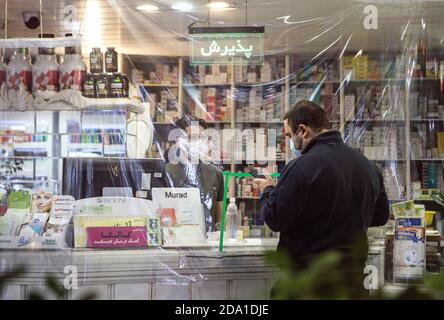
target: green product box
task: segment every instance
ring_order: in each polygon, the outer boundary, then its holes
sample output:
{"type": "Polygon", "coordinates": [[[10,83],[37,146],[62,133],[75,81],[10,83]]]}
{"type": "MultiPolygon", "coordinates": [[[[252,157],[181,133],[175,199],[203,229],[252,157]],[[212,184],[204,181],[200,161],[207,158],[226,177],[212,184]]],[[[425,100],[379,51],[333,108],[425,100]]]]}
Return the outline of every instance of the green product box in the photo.
{"type": "Polygon", "coordinates": [[[9,208],[20,209],[28,209],[30,206],[30,200],[31,196],[29,191],[25,191],[21,190],[21,191],[10,192],[8,199],[8,206],[9,208]]]}

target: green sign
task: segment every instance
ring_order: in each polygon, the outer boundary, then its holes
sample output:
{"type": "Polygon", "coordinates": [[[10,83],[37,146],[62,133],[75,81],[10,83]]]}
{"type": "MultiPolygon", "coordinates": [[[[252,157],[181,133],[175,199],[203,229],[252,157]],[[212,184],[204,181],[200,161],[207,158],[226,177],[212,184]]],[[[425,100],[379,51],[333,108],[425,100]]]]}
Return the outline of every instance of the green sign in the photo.
{"type": "Polygon", "coordinates": [[[195,65],[206,64],[204,65],[217,64],[227,64],[232,61],[236,64],[245,61],[251,64],[262,64],[264,53],[264,33],[209,33],[207,34],[194,34],[190,35],[191,39],[191,64],[195,65]]]}

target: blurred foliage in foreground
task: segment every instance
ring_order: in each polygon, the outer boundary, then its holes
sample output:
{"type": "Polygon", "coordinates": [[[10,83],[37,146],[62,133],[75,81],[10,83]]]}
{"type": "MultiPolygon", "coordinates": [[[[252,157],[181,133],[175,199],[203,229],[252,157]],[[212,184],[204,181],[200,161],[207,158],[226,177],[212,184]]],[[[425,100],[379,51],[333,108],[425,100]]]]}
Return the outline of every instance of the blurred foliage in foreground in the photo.
{"type": "Polygon", "coordinates": [[[290,258],[286,255],[278,251],[267,252],[266,260],[269,262],[276,265],[280,268],[280,276],[277,282],[273,288],[271,298],[277,300],[311,300],[326,299],[333,300],[356,299],[387,300],[385,299],[405,300],[418,299],[429,300],[444,299],[444,271],[437,275],[428,275],[425,283],[420,284],[410,283],[404,285],[404,290],[400,290],[399,294],[389,293],[381,288],[377,290],[368,291],[364,287],[364,279],[367,275],[362,272],[362,277],[354,282],[354,286],[349,286],[351,274],[347,271],[339,269],[342,254],[332,251],[320,255],[306,268],[301,270],[297,270],[290,258]]]}
{"type": "MultiPolygon", "coordinates": [[[[30,291],[25,298],[28,300],[48,300],[52,299],[59,300],[63,300],[67,298],[70,291],[64,288],[63,283],[60,283],[55,275],[47,274],[45,277],[45,282],[41,286],[45,288],[45,292],[33,290],[30,291]]],[[[26,267],[20,266],[13,270],[4,274],[0,276],[0,297],[6,288],[7,284],[13,279],[18,278],[22,275],[26,273],[26,267]]],[[[89,300],[96,299],[97,295],[92,292],[87,292],[79,296],[77,300],[89,300]]]]}

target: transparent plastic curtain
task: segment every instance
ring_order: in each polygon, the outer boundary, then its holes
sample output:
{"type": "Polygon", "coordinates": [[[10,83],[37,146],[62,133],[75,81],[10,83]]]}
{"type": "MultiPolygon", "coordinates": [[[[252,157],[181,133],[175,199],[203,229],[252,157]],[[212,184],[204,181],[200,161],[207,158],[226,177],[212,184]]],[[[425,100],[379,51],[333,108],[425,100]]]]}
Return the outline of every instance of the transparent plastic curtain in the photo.
{"type": "MultiPolygon", "coordinates": [[[[3,186],[12,186],[18,190],[48,191],[56,195],[71,195],[77,200],[67,236],[65,259],[84,264],[81,275],[86,283],[89,278],[88,258],[76,258],[78,248],[90,247],[92,254],[101,247],[109,249],[103,241],[96,247],[87,241],[87,228],[103,228],[94,231],[114,235],[116,225],[123,232],[140,232],[134,239],[145,245],[132,248],[155,251],[152,262],[165,271],[162,277],[165,284],[186,286],[210,278],[201,269],[203,264],[226,266],[224,262],[237,251],[228,247],[221,253],[217,251],[224,183],[229,183],[228,197],[235,197],[239,211],[239,225],[246,236],[268,238],[277,237],[266,226],[260,214],[259,191],[250,177],[236,177],[224,182],[222,171],[245,172],[268,165],[271,171],[278,172],[293,158],[283,131],[282,116],[300,100],[313,100],[327,112],[332,129],[340,131],[345,142],[381,167],[389,200],[395,202],[411,198],[413,182],[420,182],[422,188],[442,188],[442,155],[442,75],[440,62],[442,58],[439,14],[444,11],[444,5],[435,1],[290,1],[237,1],[226,11],[207,10],[207,1],[193,1],[191,10],[171,10],[172,1],[157,1],[158,10],[154,12],[138,10],[139,2],[131,0],[117,1],[76,1],[71,3],[47,0],[42,2],[44,11],[43,30],[61,37],[66,33],[80,34],[83,54],[89,73],[92,47],[114,47],[119,54],[119,72],[127,74],[130,84],[129,97],[144,108],[137,113],[117,108],[113,110],[0,111],[2,163],[22,160],[23,171],[13,172],[0,171],[3,186]],[[228,59],[225,63],[195,65],[189,51],[193,40],[187,30],[191,26],[265,26],[263,62],[251,64],[245,59],[228,59]],[[183,202],[170,202],[163,196],[155,202],[152,188],[167,188],[180,195],[187,189],[202,215],[182,217],[184,226],[190,218],[194,227],[181,229],[177,210],[198,210],[194,207],[179,208],[183,202]],[[173,250],[181,257],[177,265],[160,254],[173,250]],[[211,254],[204,257],[192,246],[207,244],[211,254]],[[261,145],[263,154],[250,147],[261,145]],[[178,239],[195,239],[187,244],[178,239]],[[204,126],[192,121],[205,120],[204,126]],[[83,237],[76,242],[76,232],[83,237]],[[19,145],[30,145],[31,151],[19,145]]],[[[30,2],[8,2],[13,18],[8,22],[9,38],[36,38],[39,32],[25,28],[20,13],[30,2]]],[[[98,254],[94,263],[111,263],[114,252],[108,255],[98,254]]],[[[10,266],[27,259],[13,256],[6,264],[10,266]]],[[[12,52],[10,47],[4,54],[5,63],[9,62],[12,52]]],[[[63,62],[63,48],[56,48],[58,59],[63,62]]],[[[41,252],[42,265],[51,265],[41,252]]],[[[130,252],[137,268],[139,256],[130,252]]],[[[34,62],[38,49],[32,48],[31,55],[34,62]]],[[[385,237],[385,230],[373,233],[385,237]]]]}

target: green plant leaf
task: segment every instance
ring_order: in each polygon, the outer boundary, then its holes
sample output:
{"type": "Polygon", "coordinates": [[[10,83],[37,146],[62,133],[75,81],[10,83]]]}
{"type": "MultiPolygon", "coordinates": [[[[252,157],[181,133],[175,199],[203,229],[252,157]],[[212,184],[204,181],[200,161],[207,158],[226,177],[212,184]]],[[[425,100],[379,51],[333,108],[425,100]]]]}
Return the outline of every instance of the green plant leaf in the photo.
{"type": "Polygon", "coordinates": [[[66,291],[65,290],[59,283],[57,279],[53,276],[49,275],[46,278],[46,285],[51,292],[59,299],[64,299],[66,291]]]}
{"type": "Polygon", "coordinates": [[[45,300],[43,296],[39,293],[35,292],[30,292],[27,299],[30,300],[45,300]]]}
{"type": "Polygon", "coordinates": [[[79,298],[78,300],[92,300],[97,299],[97,294],[93,292],[87,292],[89,293],[82,294],[79,298]]]}

